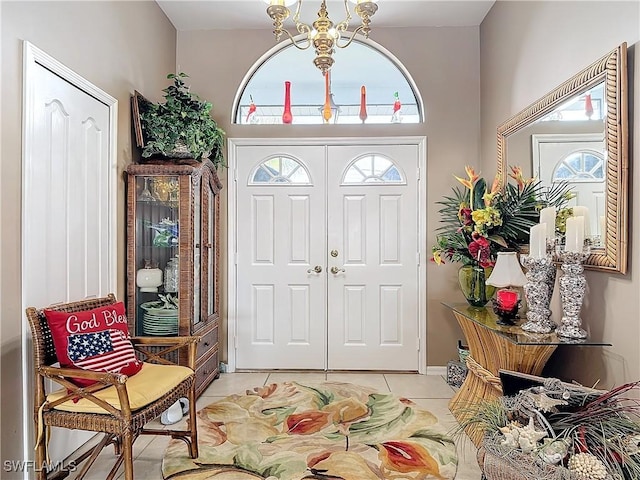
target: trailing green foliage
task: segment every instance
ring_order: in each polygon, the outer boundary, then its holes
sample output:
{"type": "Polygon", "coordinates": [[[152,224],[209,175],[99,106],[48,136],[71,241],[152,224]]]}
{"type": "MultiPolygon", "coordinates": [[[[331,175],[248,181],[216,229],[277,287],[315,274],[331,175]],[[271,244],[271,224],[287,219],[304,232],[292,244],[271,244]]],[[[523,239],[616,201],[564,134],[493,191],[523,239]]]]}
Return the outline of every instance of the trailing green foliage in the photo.
{"type": "Polygon", "coordinates": [[[225,138],[225,133],[210,116],[212,108],[212,103],[200,99],[197,95],[190,92],[190,89],[183,80],[189,76],[184,73],[170,74],[166,78],[173,80],[173,84],[163,90],[165,94],[165,103],[157,103],[147,102],[141,106],[141,120],[145,143],[142,155],[146,157],[159,154],[168,157],[172,157],[175,150],[181,144],[185,146],[193,158],[198,160],[208,156],[215,166],[226,166],[223,154],[225,138]]]}

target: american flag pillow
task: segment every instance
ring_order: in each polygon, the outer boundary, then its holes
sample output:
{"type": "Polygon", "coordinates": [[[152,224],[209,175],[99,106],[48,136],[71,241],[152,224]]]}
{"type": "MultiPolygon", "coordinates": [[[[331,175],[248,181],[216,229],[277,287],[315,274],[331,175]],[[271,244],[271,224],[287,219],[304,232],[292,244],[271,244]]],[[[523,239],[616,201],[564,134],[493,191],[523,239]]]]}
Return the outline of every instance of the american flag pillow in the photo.
{"type": "MultiPolygon", "coordinates": [[[[142,363],[137,359],[129,336],[127,319],[124,304],[119,302],[92,310],[76,312],[63,312],[52,310],[45,310],[44,312],[52,334],[56,355],[61,366],[69,368],[77,368],[88,370],[119,373],[129,376],[136,374],[142,367],[142,363]]],[[[73,382],[80,386],[87,386],[96,382],[74,377],[73,382]]]]}
{"type": "Polygon", "coordinates": [[[111,372],[120,372],[124,367],[137,360],[131,343],[122,331],[112,329],[104,331],[72,335],[68,336],[68,344],[67,351],[69,358],[75,366],[89,370],[111,372]]]}

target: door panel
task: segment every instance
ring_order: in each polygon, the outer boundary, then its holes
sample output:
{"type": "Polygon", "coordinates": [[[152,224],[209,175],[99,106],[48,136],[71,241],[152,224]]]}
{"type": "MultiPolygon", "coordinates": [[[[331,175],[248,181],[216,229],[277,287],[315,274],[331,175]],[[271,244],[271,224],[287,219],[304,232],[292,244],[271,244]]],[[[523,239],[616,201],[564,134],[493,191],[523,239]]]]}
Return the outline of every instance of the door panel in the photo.
{"type": "Polygon", "coordinates": [[[418,148],[414,145],[368,147],[350,146],[328,146],[328,250],[338,250],[338,257],[328,256],[328,368],[344,370],[418,370],[418,267],[417,263],[418,245],[418,189],[417,184],[418,148]],[[388,168],[388,161],[395,165],[402,176],[400,180],[390,176],[391,181],[375,177],[388,168]],[[367,171],[356,161],[371,157],[373,163],[377,157],[382,157],[383,169],[375,165],[367,171]],[[346,180],[351,177],[346,171],[352,167],[363,173],[362,182],[346,180]]]}
{"type": "Polygon", "coordinates": [[[326,281],[323,256],[326,249],[325,218],[325,179],[324,146],[299,146],[286,149],[285,157],[293,160],[285,165],[274,161],[284,149],[277,147],[240,147],[238,157],[238,195],[237,270],[238,274],[237,297],[237,369],[260,368],[324,369],[326,362],[325,324],[326,320],[326,281]],[[317,274],[313,269],[317,264],[324,269],[317,274]],[[304,169],[309,177],[297,175],[304,169]],[[265,161],[269,163],[263,167],[259,167],[265,161]]]}

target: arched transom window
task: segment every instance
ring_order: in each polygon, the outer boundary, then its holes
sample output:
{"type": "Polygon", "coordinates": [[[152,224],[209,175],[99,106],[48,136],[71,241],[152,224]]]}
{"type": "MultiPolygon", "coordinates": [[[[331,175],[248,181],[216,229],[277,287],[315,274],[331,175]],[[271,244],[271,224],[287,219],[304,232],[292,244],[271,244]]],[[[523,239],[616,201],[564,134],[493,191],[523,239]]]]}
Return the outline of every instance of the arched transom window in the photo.
{"type": "Polygon", "coordinates": [[[308,51],[302,51],[285,42],[273,48],[254,64],[239,87],[234,104],[233,124],[258,125],[282,124],[286,93],[285,82],[289,82],[291,123],[295,125],[304,124],[324,124],[323,108],[329,92],[331,115],[328,124],[361,124],[422,123],[425,116],[420,95],[409,73],[395,57],[381,46],[370,40],[362,41],[356,39],[347,49],[338,49],[334,54],[335,63],[331,70],[328,93],[326,80],[310,59],[308,51]]]}
{"type": "Polygon", "coordinates": [[[392,160],[385,156],[376,154],[371,154],[359,158],[350,163],[345,170],[343,177],[342,184],[347,185],[369,184],[373,183],[380,184],[406,184],[405,178],[400,169],[392,160]]]}
{"type": "Polygon", "coordinates": [[[605,162],[602,153],[590,150],[580,150],[571,153],[560,162],[558,164],[554,172],[553,181],[570,181],[575,182],[586,181],[590,182],[599,181],[604,181],[605,177],[605,162]]]}
{"type": "Polygon", "coordinates": [[[261,185],[270,184],[275,185],[282,184],[289,185],[293,184],[298,185],[312,185],[311,178],[307,169],[302,163],[293,157],[285,156],[274,156],[260,163],[252,172],[249,179],[249,185],[261,185]]]}

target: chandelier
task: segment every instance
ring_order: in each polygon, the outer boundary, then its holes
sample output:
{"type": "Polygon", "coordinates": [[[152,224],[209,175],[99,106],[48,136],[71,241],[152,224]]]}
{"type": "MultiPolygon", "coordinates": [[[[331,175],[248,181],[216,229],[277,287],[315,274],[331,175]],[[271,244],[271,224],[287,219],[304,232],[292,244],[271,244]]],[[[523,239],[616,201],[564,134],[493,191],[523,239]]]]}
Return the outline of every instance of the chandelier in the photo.
{"type": "Polygon", "coordinates": [[[335,51],[334,47],[345,48],[351,44],[356,34],[361,33],[365,38],[369,38],[370,28],[370,17],[374,15],[378,8],[376,4],[377,0],[348,0],[356,4],[354,9],[356,14],[361,18],[362,22],[341,44],[341,40],[346,33],[352,18],[347,0],[344,0],[344,7],[346,14],[345,19],[336,25],[328,16],[326,0],[321,1],[318,19],[310,25],[300,21],[300,11],[303,0],[262,0],[269,5],[267,13],[273,21],[275,38],[278,42],[284,32],[295,47],[301,50],[305,50],[314,45],[316,56],[314,63],[324,74],[330,69],[334,62],[332,55],[335,51]],[[297,5],[293,20],[298,33],[307,36],[302,42],[296,41],[291,33],[283,27],[283,23],[290,15],[289,5],[293,5],[295,1],[297,5]]]}

